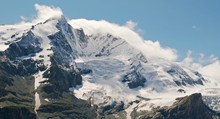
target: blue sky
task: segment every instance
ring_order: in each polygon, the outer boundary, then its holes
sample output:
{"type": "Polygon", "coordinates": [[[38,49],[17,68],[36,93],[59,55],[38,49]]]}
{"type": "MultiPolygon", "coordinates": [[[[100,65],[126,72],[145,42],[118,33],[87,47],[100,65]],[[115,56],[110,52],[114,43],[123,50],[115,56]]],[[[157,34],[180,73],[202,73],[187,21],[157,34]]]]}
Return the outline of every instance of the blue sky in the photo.
{"type": "Polygon", "coordinates": [[[220,40],[220,0],[210,0],[212,1],[204,0],[159,0],[129,0],[131,1],[125,0],[58,0],[22,0],[22,2],[17,0],[8,0],[6,1],[1,1],[0,8],[0,24],[9,24],[18,22],[21,16],[32,18],[35,13],[34,6],[35,3],[47,5],[52,5],[60,7],[63,11],[64,15],[69,18],[82,18],[99,20],[102,19],[119,24],[124,24],[128,21],[131,20],[138,23],[137,27],[143,31],[142,35],[145,39],[158,40],[164,46],[175,48],[178,52],[181,58],[185,57],[188,50],[190,50],[196,55],[203,53],[208,56],[209,55],[214,54],[220,58],[220,46],[219,48],[220,40]]]}

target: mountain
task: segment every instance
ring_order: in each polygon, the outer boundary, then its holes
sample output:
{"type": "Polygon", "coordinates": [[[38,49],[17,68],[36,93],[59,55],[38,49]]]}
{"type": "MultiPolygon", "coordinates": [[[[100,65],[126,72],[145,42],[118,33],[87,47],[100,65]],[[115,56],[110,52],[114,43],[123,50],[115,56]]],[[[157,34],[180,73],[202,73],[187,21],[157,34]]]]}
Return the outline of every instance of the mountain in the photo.
{"type": "Polygon", "coordinates": [[[45,119],[48,118],[80,118],[92,119],[97,118],[137,118],[174,119],[182,117],[198,119],[202,117],[217,119],[219,116],[220,107],[212,104],[219,104],[220,95],[217,82],[215,88],[212,81],[201,74],[178,62],[171,61],[160,57],[149,57],[146,52],[135,46],[122,37],[110,33],[105,33],[99,32],[91,34],[86,33],[83,28],[74,28],[74,23],[66,20],[64,16],[60,15],[59,17],[50,18],[43,22],[34,24],[2,25],[0,27],[0,98],[0,119],[9,118],[13,119],[18,118],[26,119],[33,118],[45,119]],[[203,97],[199,94],[192,94],[198,92],[202,93],[203,97]],[[210,85],[214,87],[209,89],[210,85]]]}

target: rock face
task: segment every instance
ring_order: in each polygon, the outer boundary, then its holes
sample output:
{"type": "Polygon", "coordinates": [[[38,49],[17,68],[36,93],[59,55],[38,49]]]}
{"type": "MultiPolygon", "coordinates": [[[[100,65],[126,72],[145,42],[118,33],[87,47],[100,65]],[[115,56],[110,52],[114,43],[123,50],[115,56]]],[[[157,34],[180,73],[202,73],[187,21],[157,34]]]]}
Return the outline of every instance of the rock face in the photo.
{"type": "Polygon", "coordinates": [[[48,37],[50,40],[52,45],[53,57],[56,61],[56,62],[60,64],[65,63],[67,64],[65,65],[72,63],[75,58],[76,58],[78,54],[76,50],[76,36],[73,34],[72,27],[69,25],[64,17],[61,17],[56,25],[56,27],[59,31],[53,34],[48,36],[48,37]]]}
{"type": "Polygon", "coordinates": [[[202,81],[204,80],[201,75],[198,74],[200,73],[195,73],[195,75],[198,75],[196,76],[201,77],[197,80],[193,80],[183,69],[178,66],[172,66],[171,69],[167,70],[167,73],[174,77],[177,77],[175,78],[180,80],[176,80],[175,83],[179,86],[184,86],[188,84],[191,85],[200,84],[198,85],[203,85],[203,82],[202,81]]]}
{"type": "Polygon", "coordinates": [[[12,107],[6,107],[0,108],[0,118],[3,119],[37,119],[36,114],[32,111],[31,111],[28,109],[24,107],[16,107],[10,106],[12,107]]]}
{"type": "Polygon", "coordinates": [[[129,88],[134,89],[132,88],[136,88],[140,86],[144,87],[144,82],[145,84],[146,80],[139,72],[134,71],[124,76],[122,82],[127,82],[129,87],[129,88]]]}
{"type": "Polygon", "coordinates": [[[37,37],[36,37],[31,31],[27,32],[27,34],[22,37],[21,37],[20,41],[10,44],[8,49],[5,52],[6,56],[12,60],[18,59],[23,56],[34,55],[36,53],[41,51],[42,50],[40,46],[41,46],[41,43],[42,39],[38,37],[37,37]]]}
{"type": "MultiPolygon", "coordinates": [[[[41,119],[55,118],[62,119],[94,119],[96,118],[96,114],[95,110],[91,108],[91,107],[86,101],[78,99],[74,96],[69,94],[70,93],[62,93],[58,98],[54,98],[49,96],[46,97],[52,101],[42,104],[38,110],[38,117],[41,119]]],[[[43,96],[45,96],[44,94],[43,96]]]]}
{"type": "Polygon", "coordinates": [[[114,102],[111,104],[109,104],[101,106],[99,110],[98,111],[101,115],[104,114],[105,115],[114,114],[123,110],[124,110],[124,103],[122,102],[114,102]]]}
{"type": "Polygon", "coordinates": [[[168,107],[164,107],[156,109],[152,110],[154,111],[147,112],[143,115],[138,118],[143,119],[218,119],[220,118],[217,113],[208,108],[204,103],[202,99],[202,95],[200,93],[196,93],[182,98],[178,98],[177,100],[172,106],[168,107]]]}
{"type": "Polygon", "coordinates": [[[24,119],[36,119],[36,115],[34,112],[34,101],[32,92],[34,89],[34,78],[31,76],[21,76],[19,72],[22,72],[22,69],[20,70],[15,66],[12,64],[7,60],[5,60],[1,59],[0,64],[0,118],[3,119],[19,119],[17,118],[24,119]]]}
{"type": "Polygon", "coordinates": [[[51,83],[49,84],[56,86],[57,89],[61,91],[69,91],[70,86],[71,87],[74,87],[78,85],[82,85],[82,78],[79,71],[78,73],[77,71],[73,69],[75,68],[72,66],[66,67],[66,69],[68,68],[68,70],[65,70],[64,68],[65,67],[56,63],[58,62],[55,62],[53,58],[51,58],[52,62],[51,67],[43,74],[44,76],[44,78],[48,78],[49,79],[45,82],[51,83]]]}

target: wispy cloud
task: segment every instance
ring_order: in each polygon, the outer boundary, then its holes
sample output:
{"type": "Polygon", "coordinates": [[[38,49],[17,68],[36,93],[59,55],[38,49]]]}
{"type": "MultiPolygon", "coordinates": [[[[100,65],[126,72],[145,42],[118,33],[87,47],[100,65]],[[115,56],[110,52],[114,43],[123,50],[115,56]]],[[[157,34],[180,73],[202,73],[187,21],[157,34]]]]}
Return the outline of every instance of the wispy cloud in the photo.
{"type": "Polygon", "coordinates": [[[130,20],[126,22],[124,26],[132,30],[135,30],[135,28],[138,24],[138,23],[131,20],[130,20]]]}
{"type": "Polygon", "coordinates": [[[220,68],[220,62],[218,58],[214,55],[213,54],[209,56],[204,55],[206,54],[201,53],[200,52],[199,57],[193,57],[192,55],[192,51],[189,50],[186,57],[181,63],[193,69],[194,70],[199,71],[202,75],[207,76],[211,78],[216,80],[216,81],[220,82],[220,72],[219,74],[220,68]]]}
{"type": "Polygon", "coordinates": [[[208,65],[204,66],[203,67],[199,69],[199,73],[200,72],[204,75],[212,78],[215,79],[220,82],[220,72],[219,74],[220,68],[220,61],[216,61],[208,65]]]}
{"type": "Polygon", "coordinates": [[[189,67],[195,70],[199,69],[202,65],[200,63],[196,62],[193,61],[195,61],[192,55],[192,51],[190,50],[188,50],[187,55],[183,60],[181,63],[184,64],[184,65],[189,67]]]}
{"type": "Polygon", "coordinates": [[[132,30],[137,32],[138,34],[143,35],[144,33],[144,31],[142,29],[138,28],[137,29],[138,23],[131,20],[130,20],[126,22],[124,26],[132,30]]]}
{"type": "Polygon", "coordinates": [[[62,10],[58,7],[50,6],[35,4],[35,8],[37,12],[37,13],[34,19],[33,18],[33,22],[37,22],[44,21],[50,18],[59,17],[62,15],[63,15],[63,14],[62,10]]]}
{"type": "Polygon", "coordinates": [[[63,14],[62,10],[58,7],[53,6],[49,6],[36,4],[34,6],[36,11],[36,15],[32,18],[27,18],[23,16],[20,16],[21,22],[19,23],[36,23],[43,22],[50,18],[54,18],[62,16],[63,14]]]}

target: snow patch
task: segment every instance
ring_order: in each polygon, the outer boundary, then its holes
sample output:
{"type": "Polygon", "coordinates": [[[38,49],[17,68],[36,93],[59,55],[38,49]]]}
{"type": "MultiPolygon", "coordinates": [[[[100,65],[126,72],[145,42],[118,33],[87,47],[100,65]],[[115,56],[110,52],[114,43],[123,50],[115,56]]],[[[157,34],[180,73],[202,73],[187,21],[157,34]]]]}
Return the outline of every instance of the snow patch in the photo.
{"type": "Polygon", "coordinates": [[[79,57],[73,61],[75,61],[75,63],[84,63],[83,59],[80,57],[79,57]]]}
{"type": "Polygon", "coordinates": [[[50,102],[49,99],[45,98],[44,100],[47,102],[50,102]]]}
{"type": "Polygon", "coordinates": [[[4,43],[0,43],[0,51],[5,51],[9,46],[10,45],[5,45],[4,43]]]}
{"type": "Polygon", "coordinates": [[[35,106],[34,110],[37,115],[37,110],[38,110],[41,104],[40,98],[38,93],[36,91],[35,96],[35,106]]]}

